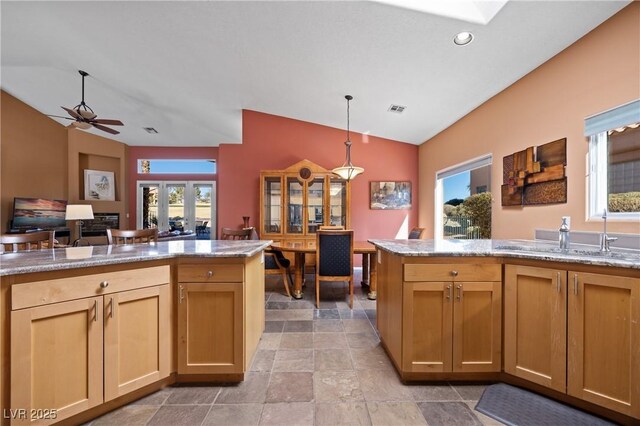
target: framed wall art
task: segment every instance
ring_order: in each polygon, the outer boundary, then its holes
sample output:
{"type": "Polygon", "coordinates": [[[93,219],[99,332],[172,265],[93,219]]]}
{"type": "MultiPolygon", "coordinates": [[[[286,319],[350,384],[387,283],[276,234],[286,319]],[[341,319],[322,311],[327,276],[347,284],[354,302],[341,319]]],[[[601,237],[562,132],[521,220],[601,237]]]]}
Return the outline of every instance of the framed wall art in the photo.
{"type": "Polygon", "coordinates": [[[115,189],[114,172],[92,170],[84,169],[84,200],[98,200],[115,201],[115,189]]]}
{"type": "Polygon", "coordinates": [[[370,181],[370,209],[410,209],[412,205],[411,185],[411,181],[370,181]]]}

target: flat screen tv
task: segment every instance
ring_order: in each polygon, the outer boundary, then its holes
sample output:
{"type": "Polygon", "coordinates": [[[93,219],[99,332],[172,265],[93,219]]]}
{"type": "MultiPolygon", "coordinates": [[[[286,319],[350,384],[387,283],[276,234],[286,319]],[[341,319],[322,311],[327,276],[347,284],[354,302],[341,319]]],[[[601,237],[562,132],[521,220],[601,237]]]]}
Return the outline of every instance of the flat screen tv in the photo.
{"type": "Polygon", "coordinates": [[[16,197],[14,200],[14,206],[12,228],[17,229],[30,229],[39,228],[47,230],[66,227],[65,214],[67,204],[67,200],[54,200],[34,198],[22,198],[16,197]]]}

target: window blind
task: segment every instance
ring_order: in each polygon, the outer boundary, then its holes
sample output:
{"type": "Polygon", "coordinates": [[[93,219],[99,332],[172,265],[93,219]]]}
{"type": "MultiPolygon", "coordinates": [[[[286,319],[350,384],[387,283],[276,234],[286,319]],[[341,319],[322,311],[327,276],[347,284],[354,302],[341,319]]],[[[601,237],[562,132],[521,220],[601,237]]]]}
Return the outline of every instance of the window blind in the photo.
{"type": "Polygon", "coordinates": [[[586,118],[585,121],[585,125],[584,136],[590,136],[594,135],[630,124],[640,122],[640,100],[636,100],[631,102],[609,110],[586,118]]]}
{"type": "Polygon", "coordinates": [[[438,180],[442,179],[482,167],[487,166],[492,164],[492,155],[489,155],[472,160],[469,162],[457,165],[450,168],[437,173],[436,177],[438,180]]]}

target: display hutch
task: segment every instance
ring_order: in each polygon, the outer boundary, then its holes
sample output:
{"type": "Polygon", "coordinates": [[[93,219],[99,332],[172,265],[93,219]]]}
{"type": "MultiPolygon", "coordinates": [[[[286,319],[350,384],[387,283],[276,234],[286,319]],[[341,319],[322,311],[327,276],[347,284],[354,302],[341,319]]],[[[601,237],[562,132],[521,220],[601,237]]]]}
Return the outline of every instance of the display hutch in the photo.
{"type": "Polygon", "coordinates": [[[320,226],[327,225],[350,227],[350,184],[332,172],[308,160],[303,160],[283,170],[265,170],[260,173],[260,235],[262,239],[269,239],[275,242],[292,241],[304,244],[315,242],[316,232],[320,226]]]}

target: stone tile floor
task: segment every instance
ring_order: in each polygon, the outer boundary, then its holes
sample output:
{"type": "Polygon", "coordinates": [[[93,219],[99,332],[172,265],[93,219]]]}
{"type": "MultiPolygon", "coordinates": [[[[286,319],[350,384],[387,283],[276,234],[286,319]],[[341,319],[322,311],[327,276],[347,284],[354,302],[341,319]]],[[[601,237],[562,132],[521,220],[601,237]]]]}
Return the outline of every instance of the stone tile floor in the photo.
{"type": "MultiPolygon", "coordinates": [[[[367,299],[365,290],[360,287],[361,275],[357,268],[355,279],[355,296],[353,310],[349,309],[347,286],[342,283],[321,283],[321,308],[315,310],[313,284],[306,287],[303,300],[292,300],[286,296],[279,276],[266,276],[266,327],[251,368],[243,383],[215,386],[177,386],[164,389],[94,420],[91,425],[392,425],[500,425],[496,421],[473,410],[485,386],[451,384],[447,383],[407,385],[402,384],[380,343],[375,327],[376,303],[367,299]]],[[[313,276],[308,276],[309,282],[313,283],[313,276]]]]}

